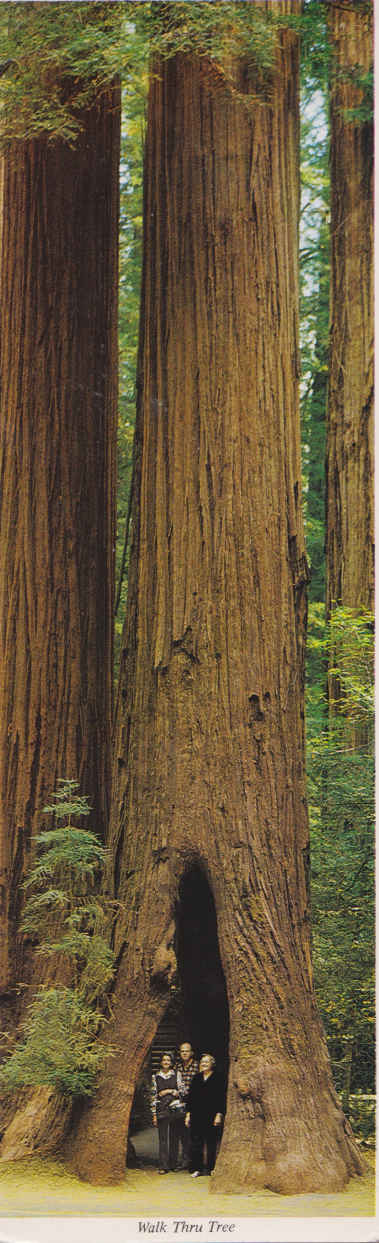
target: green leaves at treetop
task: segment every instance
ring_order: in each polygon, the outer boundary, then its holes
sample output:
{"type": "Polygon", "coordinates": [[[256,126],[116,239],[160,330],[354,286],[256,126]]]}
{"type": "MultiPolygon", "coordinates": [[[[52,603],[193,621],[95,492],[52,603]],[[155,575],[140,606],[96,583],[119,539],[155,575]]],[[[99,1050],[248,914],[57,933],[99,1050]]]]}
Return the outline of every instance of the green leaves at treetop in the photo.
{"type": "MultiPolygon", "coordinates": [[[[0,7],[0,137],[23,140],[43,135],[51,140],[62,139],[72,144],[80,128],[80,112],[92,103],[98,94],[118,77],[134,91],[145,72],[149,57],[170,56],[180,52],[203,56],[214,62],[226,81],[233,82],[236,65],[243,65],[246,86],[257,73],[260,84],[269,84],[270,71],[275,59],[278,31],[292,25],[297,32],[302,33],[302,19],[278,13],[275,5],[267,9],[253,3],[220,1],[172,3],[167,4],[130,0],[123,3],[84,3],[17,3],[0,7]]],[[[315,11],[303,14],[308,46],[312,45],[312,33],[318,47],[320,40],[317,4],[315,11]]]]}
{"type": "Polygon", "coordinates": [[[229,3],[225,0],[218,2],[193,3],[186,1],[179,3],[141,5],[141,21],[152,52],[165,57],[181,52],[195,53],[213,60],[227,73],[233,74],[231,61],[240,57],[244,60],[246,66],[255,67],[261,71],[270,70],[274,60],[277,37],[277,23],[274,9],[263,9],[256,5],[243,2],[229,3]]]}
{"type": "Polygon", "coordinates": [[[0,133],[2,137],[23,140],[44,135],[52,140],[60,138],[73,143],[80,127],[80,111],[92,103],[97,93],[105,88],[119,72],[128,70],[131,53],[127,37],[128,21],[125,16],[125,4],[70,3],[44,4],[15,3],[0,11],[0,65],[4,70],[0,79],[0,133]]]}
{"type": "MultiPolygon", "coordinates": [[[[237,78],[243,65],[244,93],[254,80],[269,91],[264,97],[269,98],[270,71],[274,63],[279,31],[286,28],[301,36],[304,63],[315,84],[325,85],[330,66],[330,50],[325,19],[325,5],[318,0],[306,0],[302,14],[279,13],[275,4],[268,8],[241,0],[231,4],[226,0],[187,0],[181,3],[161,3],[130,0],[99,3],[82,1],[78,3],[15,3],[0,6],[0,138],[25,140],[43,135],[50,140],[62,139],[73,144],[80,128],[80,112],[92,104],[97,95],[118,77],[134,91],[146,70],[148,59],[157,55],[167,57],[182,52],[206,57],[216,65],[226,81],[238,86],[237,78]]],[[[353,73],[361,95],[355,120],[363,122],[369,114],[372,97],[372,72],[364,73],[357,65],[353,73]]]]}

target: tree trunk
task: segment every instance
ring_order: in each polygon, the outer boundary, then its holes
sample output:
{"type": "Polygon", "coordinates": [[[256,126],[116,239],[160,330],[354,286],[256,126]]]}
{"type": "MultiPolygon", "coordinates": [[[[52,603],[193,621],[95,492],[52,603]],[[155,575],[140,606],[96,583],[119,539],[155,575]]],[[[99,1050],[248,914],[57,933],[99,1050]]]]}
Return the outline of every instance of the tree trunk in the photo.
{"type": "Polygon", "coordinates": [[[298,52],[295,36],[283,33],[268,98],[248,95],[259,88],[241,70],[237,89],[228,88],[213,66],[184,54],[156,66],[150,92],[146,153],[144,266],[135,493],[128,601],[118,698],[110,840],[109,889],[123,902],[115,932],[119,969],[109,1038],[115,1049],[93,1102],[86,1108],[68,1150],[76,1172],[94,1183],[123,1179],[130,1106],[138,1073],[170,996],[176,968],[176,928],[187,921],[183,891],[191,874],[199,920],[203,901],[196,902],[196,877],[201,876],[213,897],[230,1020],[228,1105],[223,1140],[212,1185],[216,1190],[251,1191],[264,1186],[286,1193],[340,1189],[360,1161],[333,1089],[325,1041],[316,1009],[312,980],[306,864],[308,836],[304,770],[303,684],[307,570],[302,530],[298,403],[298,52]]]}
{"type": "Polygon", "coordinates": [[[354,1037],[350,1037],[348,1040],[347,1050],[345,1059],[343,1091],[342,1096],[343,1107],[346,1112],[346,1115],[349,1116],[349,1112],[351,1089],[352,1069],[353,1057],[354,1037]]]}
{"type": "MultiPolygon", "coordinates": [[[[372,18],[367,10],[346,4],[330,6],[330,25],[334,57],[331,98],[331,172],[332,186],[331,209],[331,320],[327,462],[327,615],[336,603],[355,609],[373,608],[374,566],[373,440],[374,434],[373,379],[374,339],[373,303],[373,214],[372,191],[373,159],[373,125],[350,117],[345,109],[358,109],[362,102],[362,93],[356,75],[367,73],[372,63],[372,18]]],[[[339,695],[331,679],[330,692],[339,695]]]]}
{"type": "Polygon", "coordinates": [[[315,320],[314,371],[310,393],[306,403],[307,437],[308,441],[307,494],[306,498],[307,518],[310,528],[307,540],[307,550],[310,561],[311,579],[309,589],[309,601],[325,602],[325,474],[326,420],[328,381],[329,280],[329,226],[324,221],[320,229],[317,281],[315,320]]]}
{"type": "Polygon", "coordinates": [[[115,523],[114,512],[117,393],[117,274],[119,89],[112,86],[81,116],[82,130],[74,147],[45,139],[9,144],[3,163],[3,257],[1,319],[2,419],[0,454],[1,501],[0,590],[0,658],[3,674],[0,686],[0,841],[2,917],[1,978],[5,1010],[14,982],[38,977],[42,966],[28,965],[18,928],[22,903],[22,884],[30,860],[33,834],[40,828],[40,812],[60,777],[75,778],[93,806],[91,826],[104,837],[109,802],[112,677],[112,623],[115,523]]]}

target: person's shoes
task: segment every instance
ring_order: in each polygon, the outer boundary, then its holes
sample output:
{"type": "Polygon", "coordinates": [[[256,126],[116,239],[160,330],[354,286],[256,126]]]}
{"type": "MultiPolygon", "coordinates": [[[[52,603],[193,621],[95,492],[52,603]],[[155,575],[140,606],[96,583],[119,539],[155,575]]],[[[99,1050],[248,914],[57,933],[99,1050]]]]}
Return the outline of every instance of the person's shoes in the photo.
{"type": "Polygon", "coordinates": [[[168,1173],[168,1170],[163,1169],[159,1169],[159,1171],[158,1171],[160,1175],[164,1175],[168,1173]]]}
{"type": "Polygon", "coordinates": [[[197,1170],[192,1172],[191,1172],[190,1176],[194,1178],[201,1176],[201,1172],[197,1170]]]}

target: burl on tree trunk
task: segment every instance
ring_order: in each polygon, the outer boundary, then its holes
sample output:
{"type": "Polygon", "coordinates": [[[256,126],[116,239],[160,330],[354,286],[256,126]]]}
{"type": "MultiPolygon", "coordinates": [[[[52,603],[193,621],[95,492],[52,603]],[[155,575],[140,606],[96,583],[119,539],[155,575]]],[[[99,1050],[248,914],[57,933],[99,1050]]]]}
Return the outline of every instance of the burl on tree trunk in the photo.
{"type": "Polygon", "coordinates": [[[307,879],[308,828],[305,792],[303,715],[306,563],[302,530],[298,403],[298,301],[297,268],[298,166],[297,46],[292,35],[284,35],[268,100],[252,101],[242,69],[235,90],[228,89],[208,63],[183,55],[157,66],[150,90],[145,179],[145,242],[134,517],[128,602],[118,699],[108,885],[124,905],[115,928],[119,967],[109,1039],[114,1049],[94,1100],[86,1109],[67,1150],[78,1174],[97,1183],[123,1179],[130,1107],[137,1075],[168,1001],[175,972],[175,916],[181,879],[195,866],[205,874],[214,897],[230,1019],[228,1103],[224,1134],[212,1184],[215,1190],[246,1191],[265,1186],[284,1193],[339,1189],[362,1164],[334,1091],[327,1052],[313,993],[307,879]]]}

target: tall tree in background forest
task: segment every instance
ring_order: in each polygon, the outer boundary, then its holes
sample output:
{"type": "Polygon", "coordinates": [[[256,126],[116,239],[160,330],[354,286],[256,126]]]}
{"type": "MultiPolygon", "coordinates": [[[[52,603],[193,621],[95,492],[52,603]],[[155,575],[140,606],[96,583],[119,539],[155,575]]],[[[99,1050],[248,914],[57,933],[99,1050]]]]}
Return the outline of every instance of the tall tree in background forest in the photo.
{"type": "MultiPolygon", "coordinates": [[[[138,1073],[169,999],[178,964],[187,981],[198,959],[191,906],[196,908],[199,932],[206,905],[215,904],[214,953],[218,936],[230,1021],[228,1106],[223,1139],[213,1184],[216,1190],[252,1190],[263,1185],[286,1192],[340,1188],[362,1166],[333,1089],[326,1047],[313,993],[307,883],[308,832],[305,793],[303,704],[306,565],[302,528],[298,404],[298,48],[296,34],[282,29],[270,74],[240,60],[233,87],[215,65],[186,51],[154,65],[149,100],[145,180],[145,237],[132,546],[117,712],[108,887],[122,904],[114,935],[119,967],[109,1034],[114,1056],[100,1080],[96,1098],[84,1111],[69,1150],[77,1171],[93,1182],[122,1179],[129,1115],[138,1073]]],[[[259,16],[298,13],[299,3],[254,5],[259,16]]],[[[210,975],[202,999],[204,1013],[214,1005],[210,975]]]]}
{"type": "MultiPolygon", "coordinates": [[[[109,801],[115,522],[114,518],[117,348],[117,259],[120,102],[118,85],[91,87],[67,69],[67,50],[53,23],[67,23],[66,7],[17,6],[11,17],[21,66],[23,39],[31,41],[30,63],[36,80],[36,61],[39,65],[39,136],[28,136],[28,116],[16,111],[16,132],[4,147],[1,307],[2,416],[0,450],[0,663],[0,825],[2,922],[1,981],[4,1003],[15,982],[29,976],[18,931],[24,881],[41,810],[58,777],[77,779],[91,801],[94,828],[104,837],[109,801]],[[74,131],[64,132],[65,107],[68,103],[74,131]],[[66,61],[58,62],[63,45],[66,61]]],[[[34,101],[22,84],[24,108],[34,101]]],[[[35,981],[42,969],[34,963],[28,970],[35,981]]],[[[75,21],[86,20],[87,4],[75,21]]]]}
{"type": "Polygon", "coordinates": [[[305,514],[307,551],[311,575],[309,590],[309,602],[325,602],[325,469],[329,326],[330,218],[330,178],[328,164],[329,148],[327,114],[327,95],[324,85],[311,76],[307,79],[305,66],[302,95],[301,171],[302,193],[300,260],[301,284],[301,302],[300,307],[302,378],[301,408],[303,451],[303,470],[305,481],[305,514]]]}
{"type": "MultiPolygon", "coordinates": [[[[372,6],[366,3],[358,5],[352,1],[348,3],[329,5],[332,52],[331,113],[331,323],[327,444],[327,615],[336,604],[358,610],[373,608],[374,574],[373,490],[373,346],[374,338],[373,305],[373,128],[371,95],[372,59],[372,6]]],[[[330,695],[338,697],[338,689],[331,676],[330,695]]]]}
{"type": "Polygon", "coordinates": [[[347,1110],[352,1082],[374,1083],[374,977],[373,956],[374,924],[373,832],[374,821],[373,656],[372,623],[374,579],[373,486],[373,239],[372,4],[364,3],[329,4],[331,136],[331,276],[329,372],[326,472],[326,632],[310,642],[328,669],[328,725],[322,733],[316,726],[310,749],[310,786],[313,822],[313,890],[315,910],[313,925],[316,973],[336,1073],[347,1110]],[[334,864],[330,874],[325,861],[331,858],[334,864]]]}

